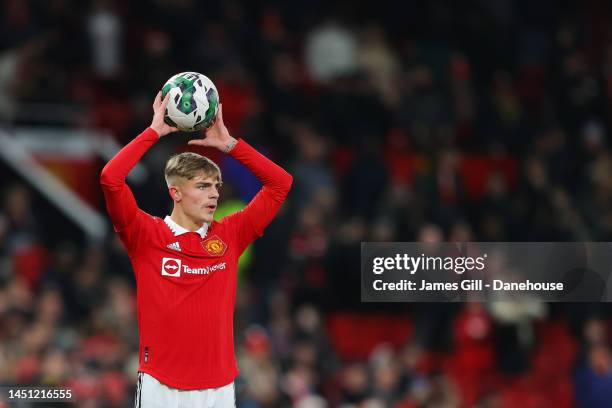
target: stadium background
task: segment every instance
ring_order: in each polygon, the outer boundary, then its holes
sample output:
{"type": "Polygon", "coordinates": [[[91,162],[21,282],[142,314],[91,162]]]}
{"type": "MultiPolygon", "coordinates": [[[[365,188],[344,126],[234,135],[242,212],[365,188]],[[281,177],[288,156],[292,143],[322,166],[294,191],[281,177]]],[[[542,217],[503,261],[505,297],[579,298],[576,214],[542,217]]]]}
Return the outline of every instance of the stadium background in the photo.
{"type": "MultiPolygon", "coordinates": [[[[24,130],[36,133],[34,157],[102,215],[106,215],[97,177],[106,159],[88,154],[75,156],[70,148],[87,139],[81,134],[110,135],[123,146],[150,123],[152,97],[170,75],[187,70],[201,71],[214,79],[224,104],[224,117],[234,135],[243,137],[288,169],[295,177],[294,188],[280,215],[251,249],[242,267],[234,330],[241,374],[236,385],[241,407],[543,407],[608,407],[612,402],[612,358],[610,352],[610,307],[606,304],[545,304],[534,302],[495,304],[361,304],[359,300],[359,245],[360,241],[470,240],[493,241],[609,241],[612,236],[612,158],[609,139],[612,90],[612,5],[605,1],[512,0],[332,2],[313,1],[221,2],[186,0],[129,1],[5,0],[0,4],[0,115],[2,136],[19,143],[24,130]],[[75,131],[81,136],[47,154],[57,138],[75,131]]],[[[137,359],[134,283],[128,258],[113,234],[94,240],[15,167],[6,153],[0,165],[2,200],[0,220],[0,384],[66,384],[74,390],[83,408],[132,406],[137,359]]],[[[144,159],[146,174],[131,184],[143,209],[161,217],[170,211],[161,171],[169,154],[186,149],[187,134],[166,137],[144,159]]],[[[226,183],[221,199],[236,207],[249,200],[259,185],[245,170],[215,152],[206,152],[222,166],[226,183]]]]}

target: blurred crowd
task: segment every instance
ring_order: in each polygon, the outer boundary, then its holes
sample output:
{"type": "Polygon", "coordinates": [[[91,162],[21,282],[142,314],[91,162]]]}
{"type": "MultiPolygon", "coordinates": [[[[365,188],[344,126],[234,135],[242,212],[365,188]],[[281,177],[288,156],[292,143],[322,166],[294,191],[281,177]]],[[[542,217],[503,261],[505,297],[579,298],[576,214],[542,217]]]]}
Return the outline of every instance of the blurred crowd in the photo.
{"type": "MultiPolygon", "coordinates": [[[[225,122],[235,136],[243,137],[294,174],[294,187],[278,218],[252,247],[249,262],[242,266],[236,309],[236,346],[241,373],[236,382],[239,407],[395,407],[399,408],[502,407],[608,407],[612,398],[611,309],[605,304],[545,304],[537,302],[444,304],[361,304],[360,299],[360,241],[608,241],[612,239],[612,155],[610,148],[612,81],[612,5],[604,0],[531,2],[526,0],[416,1],[383,0],[376,3],[281,1],[260,2],[173,0],[130,1],[4,0],[0,6],[0,123],[4,129],[26,125],[106,129],[124,145],[150,124],[152,98],[164,82],[175,73],[190,70],[206,73],[216,84],[223,104],[225,122]]],[[[65,236],[55,213],[39,203],[37,192],[5,172],[0,221],[0,384],[65,384],[73,389],[83,407],[131,407],[136,381],[138,339],[133,278],[129,258],[114,235],[104,242],[86,242],[83,237],[65,236]]],[[[142,209],[162,217],[170,211],[162,176],[164,160],[172,153],[186,149],[186,135],[175,135],[159,143],[143,160],[150,170],[148,182],[133,186],[142,209]]],[[[235,162],[215,152],[203,151],[220,164],[226,182],[221,200],[249,201],[259,183],[235,162]]]]}

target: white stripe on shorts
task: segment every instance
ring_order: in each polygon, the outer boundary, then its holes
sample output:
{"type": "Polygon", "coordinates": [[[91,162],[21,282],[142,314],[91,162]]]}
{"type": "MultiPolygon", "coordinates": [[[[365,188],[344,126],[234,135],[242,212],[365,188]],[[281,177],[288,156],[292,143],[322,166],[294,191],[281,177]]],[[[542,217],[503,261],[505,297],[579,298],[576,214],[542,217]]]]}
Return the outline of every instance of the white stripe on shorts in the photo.
{"type": "Polygon", "coordinates": [[[142,379],[142,373],[139,372],[137,378],[137,385],[136,390],[134,407],[136,408],[140,408],[140,398],[142,379]]]}

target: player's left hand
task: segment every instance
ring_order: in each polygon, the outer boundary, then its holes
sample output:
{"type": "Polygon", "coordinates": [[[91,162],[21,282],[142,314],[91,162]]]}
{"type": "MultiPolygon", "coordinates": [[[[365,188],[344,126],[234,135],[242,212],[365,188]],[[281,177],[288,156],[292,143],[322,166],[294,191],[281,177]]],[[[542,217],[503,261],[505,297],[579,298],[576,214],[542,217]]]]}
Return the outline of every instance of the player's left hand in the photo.
{"type": "Polygon", "coordinates": [[[220,104],[216,120],[212,126],[205,130],[205,136],[201,139],[193,139],[188,142],[189,145],[195,145],[207,147],[213,147],[227,153],[231,150],[236,143],[236,139],[231,136],[223,121],[222,104],[220,104]]]}
{"type": "Polygon", "coordinates": [[[163,92],[159,91],[156,96],[153,105],[154,115],[150,127],[156,131],[160,138],[170,133],[178,131],[178,129],[165,123],[164,119],[167,106],[170,96],[169,92],[162,101],[162,93],[163,92]]]}

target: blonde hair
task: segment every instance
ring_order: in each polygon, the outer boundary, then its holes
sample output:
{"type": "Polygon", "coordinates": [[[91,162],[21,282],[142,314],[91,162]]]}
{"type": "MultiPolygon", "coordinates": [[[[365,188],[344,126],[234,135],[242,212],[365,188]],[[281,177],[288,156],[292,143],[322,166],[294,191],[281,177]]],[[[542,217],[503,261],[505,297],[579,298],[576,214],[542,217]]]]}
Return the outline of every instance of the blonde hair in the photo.
{"type": "Polygon", "coordinates": [[[203,172],[205,177],[217,176],[218,180],[221,181],[221,172],[218,166],[212,161],[206,157],[192,152],[185,152],[171,156],[168,160],[165,167],[165,179],[168,186],[170,186],[173,178],[178,177],[189,180],[203,172]]]}

